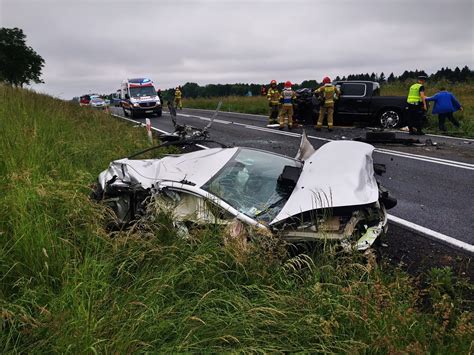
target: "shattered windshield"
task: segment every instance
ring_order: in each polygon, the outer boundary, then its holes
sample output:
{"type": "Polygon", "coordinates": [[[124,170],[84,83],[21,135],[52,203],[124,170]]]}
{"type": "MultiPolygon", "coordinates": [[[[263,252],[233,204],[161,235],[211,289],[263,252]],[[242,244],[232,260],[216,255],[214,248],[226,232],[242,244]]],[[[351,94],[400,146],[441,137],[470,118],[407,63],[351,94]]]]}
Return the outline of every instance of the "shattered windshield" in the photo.
{"type": "Polygon", "coordinates": [[[281,175],[285,166],[301,167],[301,163],[295,160],[266,152],[248,149],[239,149],[232,159],[215,175],[207,182],[201,188],[217,196],[228,203],[239,211],[252,218],[262,221],[269,222],[274,218],[284,205],[291,194],[292,189],[282,188],[278,181],[279,176],[281,175]]]}
{"type": "Polygon", "coordinates": [[[133,97],[153,96],[156,96],[156,92],[153,86],[146,86],[144,87],[134,87],[130,88],[130,96],[133,97]]]}

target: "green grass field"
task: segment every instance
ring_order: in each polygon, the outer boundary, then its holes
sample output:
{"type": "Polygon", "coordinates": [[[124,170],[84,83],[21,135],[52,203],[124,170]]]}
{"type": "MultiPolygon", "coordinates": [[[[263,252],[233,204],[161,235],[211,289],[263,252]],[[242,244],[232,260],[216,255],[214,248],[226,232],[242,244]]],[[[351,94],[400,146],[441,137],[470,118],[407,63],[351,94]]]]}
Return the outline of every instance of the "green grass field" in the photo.
{"type": "MultiPolygon", "coordinates": [[[[454,85],[447,83],[427,83],[426,88],[426,92],[428,96],[434,95],[442,85],[455,94],[455,95],[464,107],[464,112],[458,111],[455,115],[461,123],[461,129],[456,129],[449,121],[446,125],[449,135],[474,138],[474,83],[462,83],[454,85]]],[[[209,98],[195,98],[197,99],[184,98],[183,103],[184,107],[191,108],[208,109],[212,110],[216,108],[218,101],[223,101],[222,111],[228,111],[255,114],[268,115],[268,104],[265,97],[256,96],[254,97],[243,97],[233,96],[231,97],[209,98]]],[[[408,90],[409,84],[396,83],[382,85],[381,95],[389,95],[406,96],[408,90]]],[[[438,122],[437,115],[430,115],[427,128],[428,132],[437,134],[441,133],[438,129],[438,122]]]]}
{"type": "Polygon", "coordinates": [[[89,200],[90,185],[110,161],[147,146],[145,130],[132,127],[105,114],[27,91],[0,86],[0,257],[1,353],[57,353],[208,352],[235,351],[264,352],[283,352],[418,353],[425,352],[467,354],[473,351],[474,328],[472,306],[465,295],[473,290],[468,281],[458,278],[450,269],[434,269],[421,278],[414,278],[389,265],[368,263],[360,254],[338,254],[326,244],[312,254],[289,258],[282,255],[281,245],[273,238],[260,236],[246,254],[223,244],[223,231],[213,224],[193,232],[190,239],[178,239],[169,215],[159,214],[152,223],[144,221],[128,232],[108,232],[105,228],[108,210],[89,200]]]}

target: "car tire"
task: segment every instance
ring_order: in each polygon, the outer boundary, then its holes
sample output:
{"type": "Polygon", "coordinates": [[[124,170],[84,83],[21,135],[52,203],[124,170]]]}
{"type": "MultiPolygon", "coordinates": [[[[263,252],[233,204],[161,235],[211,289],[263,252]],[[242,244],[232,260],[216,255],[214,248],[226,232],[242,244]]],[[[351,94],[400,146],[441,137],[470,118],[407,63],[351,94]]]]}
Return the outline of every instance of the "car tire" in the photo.
{"type": "Polygon", "coordinates": [[[402,119],[401,114],[397,111],[393,109],[386,109],[380,113],[379,118],[380,125],[384,128],[399,128],[402,124],[402,119]]]}
{"type": "Polygon", "coordinates": [[[125,117],[128,117],[129,115],[126,110],[126,109],[122,107],[123,108],[123,112],[125,117]]]}

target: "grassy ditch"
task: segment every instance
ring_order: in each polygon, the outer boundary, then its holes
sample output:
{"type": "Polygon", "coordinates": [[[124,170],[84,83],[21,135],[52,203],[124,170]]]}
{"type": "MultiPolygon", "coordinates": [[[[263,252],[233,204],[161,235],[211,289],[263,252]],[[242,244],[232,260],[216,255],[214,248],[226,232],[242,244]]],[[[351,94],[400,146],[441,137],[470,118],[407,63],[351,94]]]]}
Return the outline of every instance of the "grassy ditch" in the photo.
{"type": "MultiPolygon", "coordinates": [[[[454,85],[447,83],[427,83],[426,88],[428,97],[434,95],[442,85],[455,95],[464,107],[464,111],[455,113],[455,117],[461,122],[461,128],[457,129],[449,122],[446,123],[449,135],[474,138],[474,83],[462,83],[454,85]]],[[[222,111],[226,111],[267,115],[268,113],[268,103],[265,97],[258,96],[252,97],[246,97],[230,96],[232,97],[208,98],[199,98],[193,99],[187,98],[183,99],[183,103],[184,107],[214,110],[219,101],[223,101],[222,111]]],[[[396,83],[392,84],[385,84],[382,88],[381,95],[388,95],[406,96],[408,91],[409,84],[396,83]]],[[[437,134],[441,133],[438,129],[438,120],[437,115],[430,115],[427,127],[428,132],[437,134]]]]}
{"type": "Polygon", "coordinates": [[[80,353],[87,352],[206,351],[410,352],[470,353],[473,349],[474,325],[465,294],[472,291],[472,285],[455,277],[450,269],[432,269],[422,283],[390,265],[369,263],[359,254],[338,254],[328,246],[322,246],[314,254],[285,258],[278,240],[261,235],[245,253],[223,240],[224,231],[213,225],[194,231],[188,239],[178,238],[170,215],[158,214],[152,222],[143,221],[130,231],[109,233],[105,229],[107,210],[88,199],[89,185],[111,160],[147,145],[145,130],[135,129],[104,114],[23,90],[0,87],[0,204],[0,300],[1,314],[0,353],[57,352],[80,353]]]}

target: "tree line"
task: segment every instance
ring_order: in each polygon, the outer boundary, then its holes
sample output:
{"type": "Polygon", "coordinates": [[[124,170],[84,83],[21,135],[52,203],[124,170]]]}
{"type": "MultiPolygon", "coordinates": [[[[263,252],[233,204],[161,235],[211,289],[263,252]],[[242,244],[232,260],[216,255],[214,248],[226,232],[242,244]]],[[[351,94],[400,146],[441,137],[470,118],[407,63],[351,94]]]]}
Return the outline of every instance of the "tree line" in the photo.
{"type": "MultiPolygon", "coordinates": [[[[414,80],[420,75],[424,75],[428,76],[429,80],[437,82],[443,80],[453,83],[474,81],[474,72],[468,66],[464,66],[461,70],[458,66],[454,69],[444,67],[429,75],[423,70],[405,70],[401,75],[397,76],[392,72],[387,76],[382,72],[378,74],[374,72],[370,74],[369,73],[351,74],[343,77],[337,76],[334,80],[359,80],[376,81],[383,85],[398,82],[404,82],[410,80],[414,80]]],[[[243,83],[227,84],[210,84],[201,86],[193,82],[188,82],[181,87],[184,98],[185,97],[191,98],[206,97],[233,96],[256,96],[260,95],[262,86],[268,88],[269,84],[247,84],[243,83]]],[[[321,84],[316,80],[306,80],[301,83],[293,85],[293,89],[309,88],[314,89],[321,84]]],[[[164,90],[164,98],[170,98],[174,96],[174,88],[164,90]]],[[[280,90],[284,88],[284,82],[281,82],[277,85],[280,90]]]]}

